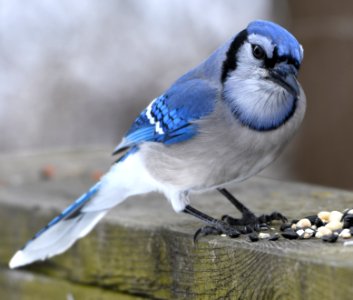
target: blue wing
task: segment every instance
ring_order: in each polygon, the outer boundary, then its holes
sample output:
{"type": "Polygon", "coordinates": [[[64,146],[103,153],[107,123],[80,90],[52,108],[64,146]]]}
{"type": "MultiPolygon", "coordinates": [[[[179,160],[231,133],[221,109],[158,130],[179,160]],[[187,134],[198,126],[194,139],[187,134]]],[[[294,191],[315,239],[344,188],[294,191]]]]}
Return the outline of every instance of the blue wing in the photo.
{"type": "Polygon", "coordinates": [[[158,142],[168,145],[188,140],[197,134],[198,129],[197,124],[191,122],[206,116],[212,112],[214,107],[217,94],[217,89],[211,86],[207,81],[199,79],[194,79],[185,81],[180,80],[162,95],[152,101],[149,106],[145,109],[135,121],[124,137],[122,141],[115,150],[114,154],[118,153],[128,148],[135,152],[139,144],[146,141],[158,142]]]}

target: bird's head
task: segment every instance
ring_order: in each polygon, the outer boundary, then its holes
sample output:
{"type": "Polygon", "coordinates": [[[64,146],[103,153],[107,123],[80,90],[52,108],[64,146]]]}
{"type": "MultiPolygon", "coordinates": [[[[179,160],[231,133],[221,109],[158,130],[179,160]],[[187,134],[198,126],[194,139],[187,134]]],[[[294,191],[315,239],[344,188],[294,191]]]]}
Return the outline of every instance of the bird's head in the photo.
{"type": "Polygon", "coordinates": [[[255,21],[237,35],[230,44],[222,68],[223,97],[229,104],[232,111],[243,124],[255,130],[267,131],[275,129],[286,123],[295,112],[298,99],[301,95],[301,89],[296,77],[303,58],[303,48],[291,33],[277,24],[267,21],[255,21]]]}

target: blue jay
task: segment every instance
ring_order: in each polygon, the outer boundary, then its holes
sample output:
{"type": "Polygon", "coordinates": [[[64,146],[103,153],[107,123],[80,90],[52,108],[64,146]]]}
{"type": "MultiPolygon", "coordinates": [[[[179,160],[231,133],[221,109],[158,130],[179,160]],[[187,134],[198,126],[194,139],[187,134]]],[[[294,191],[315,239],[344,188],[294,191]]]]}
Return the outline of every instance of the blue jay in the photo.
{"type": "MultiPolygon", "coordinates": [[[[248,26],[219,48],[207,59],[181,77],[160,96],[154,99],[138,117],[114,151],[119,157],[111,168],[101,180],[42,229],[20,250],[15,253],[9,264],[11,269],[51,257],[67,250],[78,239],[86,236],[111,208],[121,203],[130,196],[154,191],[158,191],[164,194],[176,212],[184,212],[202,220],[207,225],[196,232],[201,234],[222,233],[234,238],[240,234],[237,226],[247,219],[260,222],[249,210],[235,199],[222,185],[231,182],[240,182],[258,173],[274,160],[293,136],[303,120],[306,104],[306,98],[297,78],[298,71],[303,58],[303,49],[293,35],[277,24],[267,21],[253,21],[248,26]],[[226,216],[222,219],[215,219],[189,205],[189,193],[217,189],[233,203],[243,214],[243,219],[236,219],[226,216]]],[[[283,218],[280,214],[271,218],[283,218]]]]}

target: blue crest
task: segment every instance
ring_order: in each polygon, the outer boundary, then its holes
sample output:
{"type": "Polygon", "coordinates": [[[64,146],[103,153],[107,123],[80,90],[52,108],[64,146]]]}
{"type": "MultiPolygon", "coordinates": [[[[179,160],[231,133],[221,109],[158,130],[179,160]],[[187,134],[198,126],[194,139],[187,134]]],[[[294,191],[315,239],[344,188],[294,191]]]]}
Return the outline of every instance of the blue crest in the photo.
{"type": "Polygon", "coordinates": [[[257,20],[250,23],[247,28],[248,34],[256,34],[264,36],[271,40],[273,44],[277,49],[278,56],[283,57],[290,57],[297,61],[299,65],[303,58],[302,48],[296,39],[292,34],[282,27],[272,22],[268,21],[257,20]]]}

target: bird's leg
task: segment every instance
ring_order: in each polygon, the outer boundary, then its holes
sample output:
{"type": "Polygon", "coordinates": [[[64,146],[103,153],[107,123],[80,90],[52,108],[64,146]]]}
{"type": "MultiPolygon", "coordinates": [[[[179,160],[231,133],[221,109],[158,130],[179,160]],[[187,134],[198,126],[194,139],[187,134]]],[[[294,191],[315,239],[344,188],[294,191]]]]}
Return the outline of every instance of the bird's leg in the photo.
{"type": "Polygon", "coordinates": [[[269,215],[262,215],[258,217],[244,205],[233,196],[229,191],[224,188],[218,188],[217,190],[231,202],[242,214],[242,218],[238,219],[231,217],[227,215],[222,216],[222,220],[230,225],[235,226],[242,233],[246,233],[251,232],[255,230],[257,231],[263,228],[267,228],[269,223],[275,220],[279,220],[283,222],[287,222],[287,218],[278,212],[274,212],[269,215]]]}
{"type": "Polygon", "coordinates": [[[194,241],[196,242],[199,236],[205,236],[211,234],[225,234],[230,237],[234,238],[239,236],[240,232],[231,225],[221,220],[219,220],[205,214],[189,205],[187,205],[183,211],[183,212],[198,218],[208,224],[208,225],[202,227],[195,232],[194,237],[194,241]]]}

